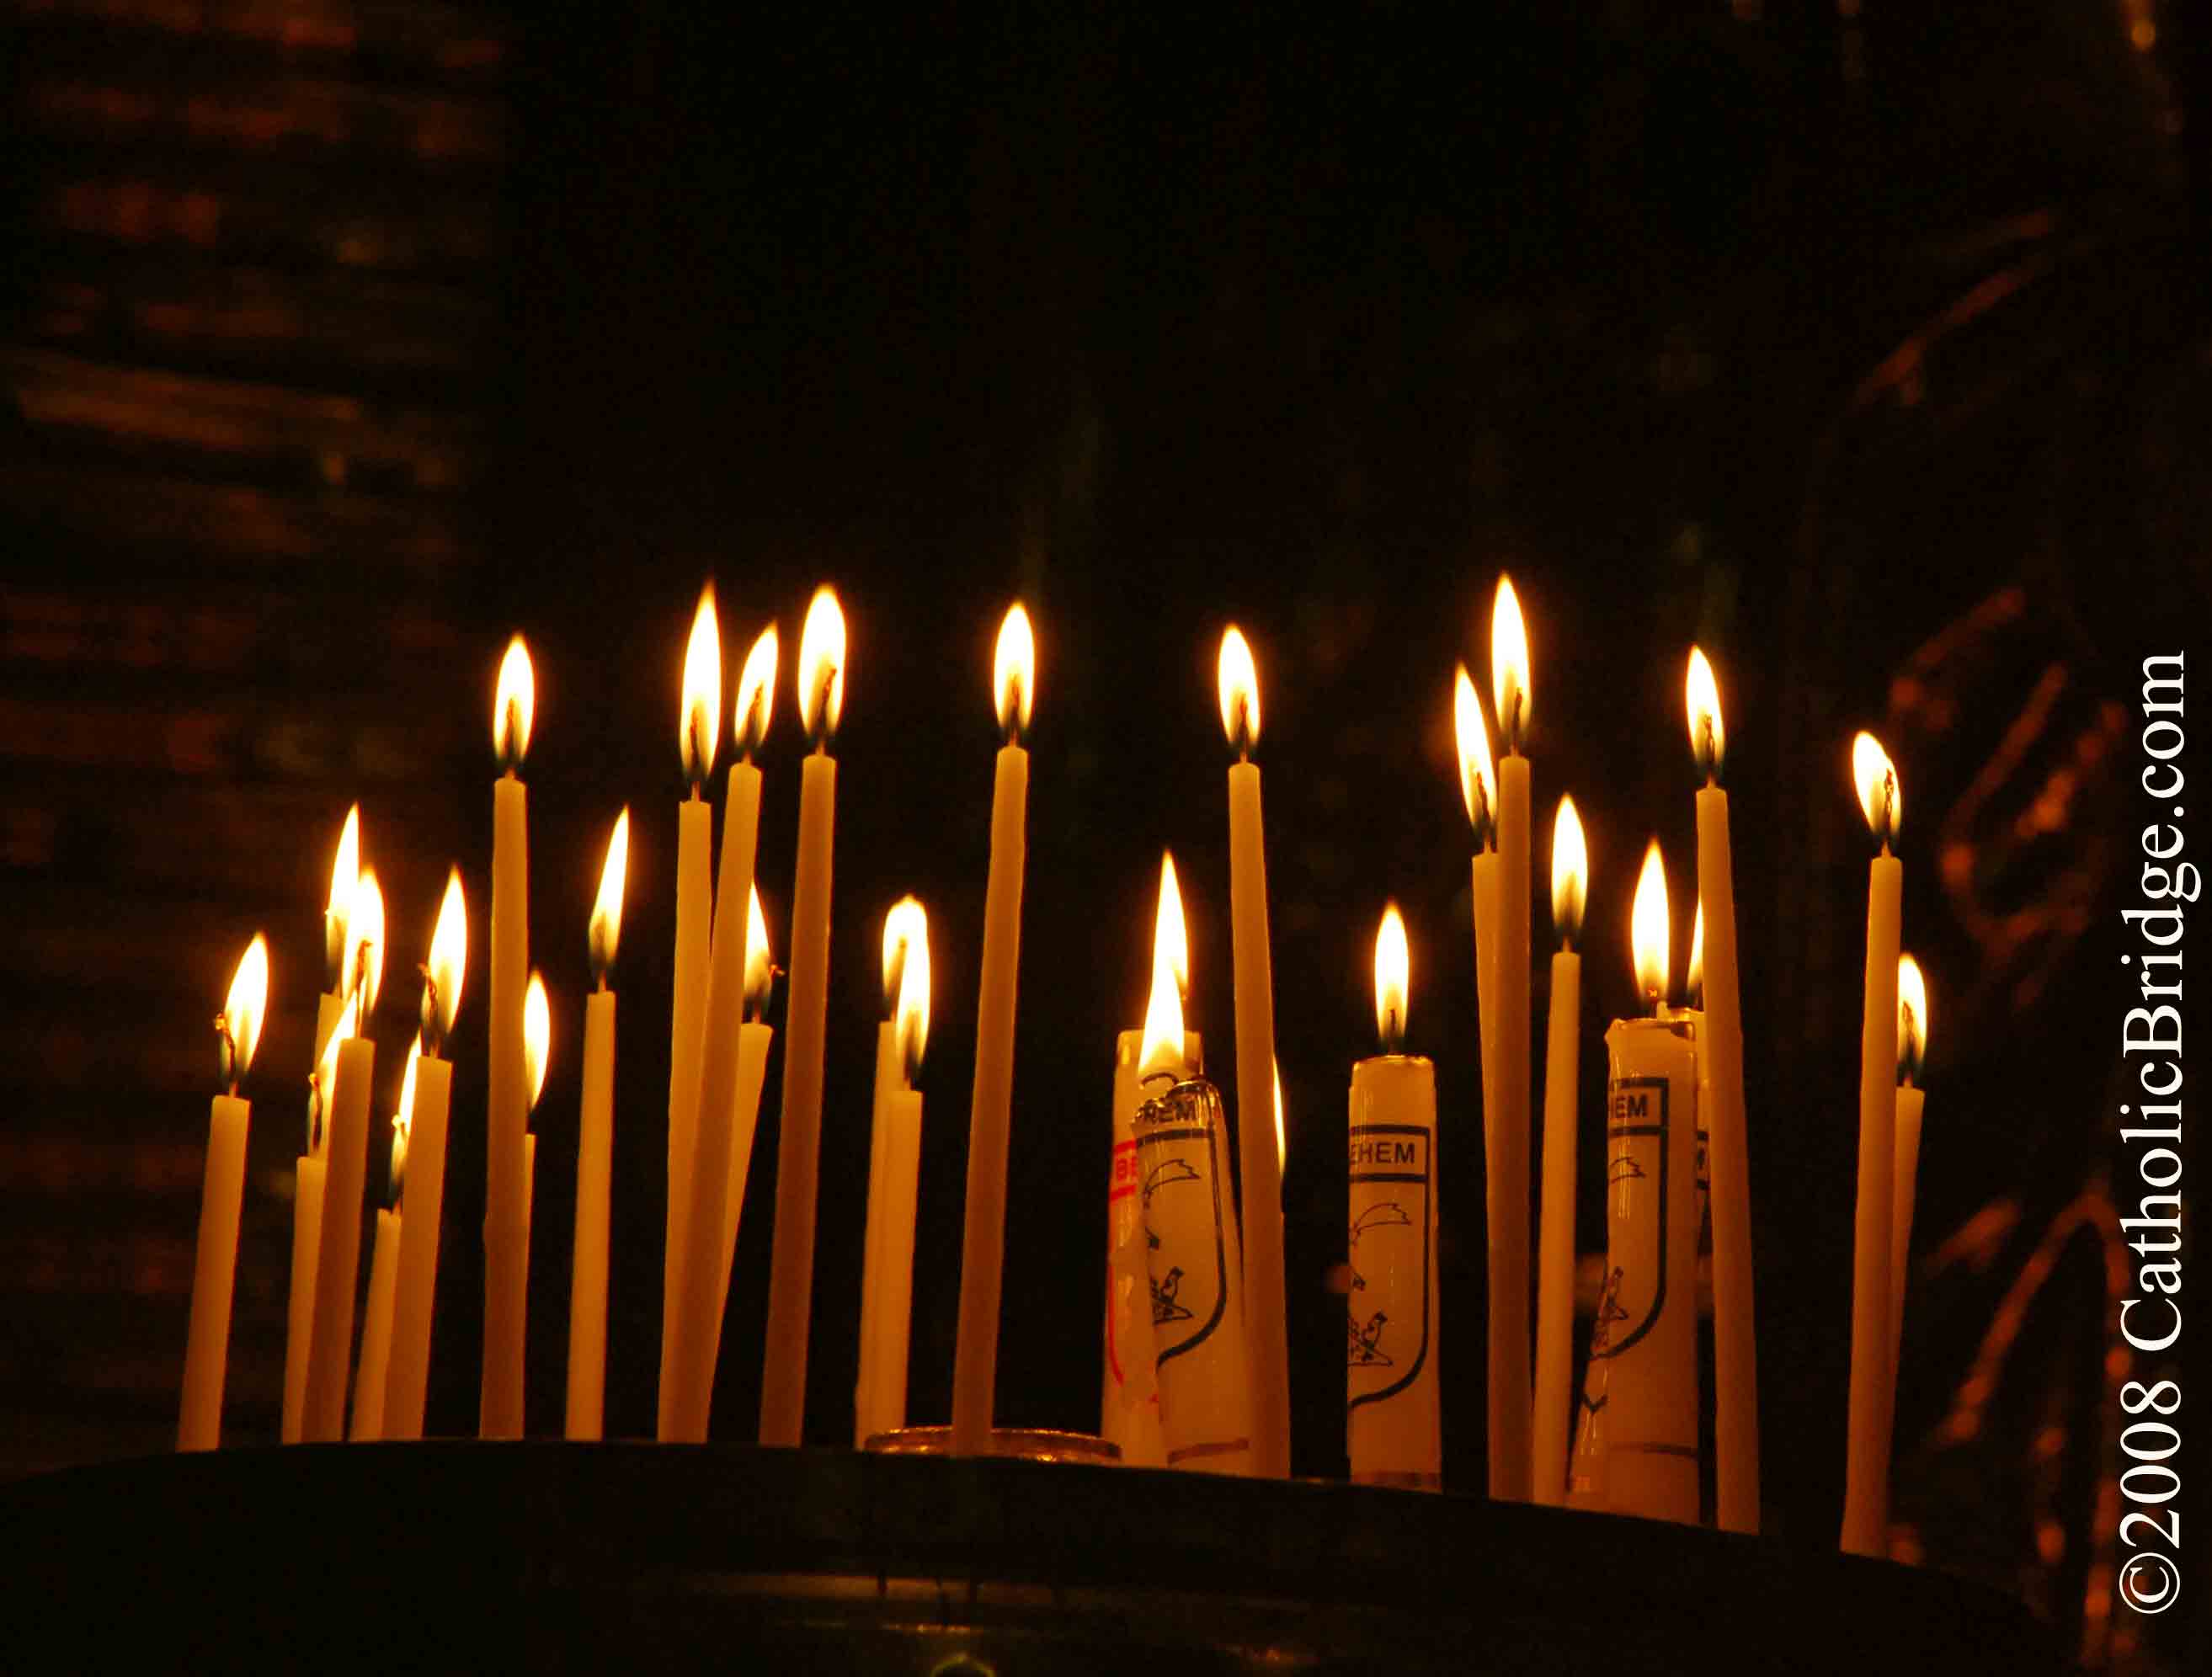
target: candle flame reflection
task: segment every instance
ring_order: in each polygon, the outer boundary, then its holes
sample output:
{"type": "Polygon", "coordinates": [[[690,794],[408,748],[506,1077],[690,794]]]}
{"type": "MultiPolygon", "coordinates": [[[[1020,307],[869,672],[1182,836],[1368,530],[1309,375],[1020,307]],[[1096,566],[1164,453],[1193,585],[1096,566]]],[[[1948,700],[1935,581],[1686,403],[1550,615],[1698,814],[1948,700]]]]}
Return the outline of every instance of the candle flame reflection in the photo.
{"type": "Polygon", "coordinates": [[[1854,781],[1861,806],[1872,832],[1886,850],[1898,835],[1901,825],[1901,796],[1893,764],[1878,741],[1869,732],[1861,732],[1854,738],[1852,751],[1854,781]]]}
{"type": "Polygon", "coordinates": [[[451,870],[432,939],[420,1023],[428,1052],[436,1054],[451,1031],[461,997],[465,971],[467,932],[464,893],[458,866],[451,870]]]}
{"type": "Polygon", "coordinates": [[[512,638],[500,667],[495,689],[493,723],[493,741],[495,758],[502,771],[510,772],[519,768],[529,747],[534,716],[534,671],[523,639],[518,633],[512,638]]]}
{"type": "Polygon", "coordinates": [[[1473,827],[1477,849],[1487,848],[1495,840],[1495,777],[1486,724],[1476,690],[1464,663],[1455,668],[1454,700],[1455,724],[1463,803],[1473,827]]]}
{"type": "Polygon", "coordinates": [[[619,939],[624,894],[629,819],[626,805],[620,812],[610,839],[597,898],[588,923],[587,939],[592,978],[603,987],[615,959],[619,939]]]}
{"type": "Polygon", "coordinates": [[[1017,743],[1029,730],[1033,708],[1036,672],[1036,651],[1031,625],[1024,607],[1018,603],[1010,608],[1002,623],[996,643],[994,677],[994,706],[1000,729],[1009,743],[1017,743]]]}
{"type": "MultiPolygon", "coordinates": [[[[748,760],[764,741],[772,716],[773,696],[780,654],[780,641],[775,624],[769,624],[757,638],[741,671],[735,707],[735,744],[741,755],[748,760]]],[[[842,676],[837,690],[842,696],[842,676]]]]}
{"type": "Polygon", "coordinates": [[[1492,629],[1492,670],[1494,709],[1500,732],[1500,744],[1505,755],[1518,755],[1527,742],[1530,699],[1530,657],[1523,617],[1510,579],[1501,574],[1494,603],[1492,629]]]}
{"type": "Polygon", "coordinates": [[[719,740],[721,695],[720,635],[711,582],[702,590],[687,647],[682,680],[682,702],[679,720],[679,750],[685,778],[696,788],[710,776],[719,740]]]}
{"type": "Polygon", "coordinates": [[[1717,684],[1711,667],[1702,650],[1693,646],[1690,652],[1686,678],[1686,701],[1690,736],[1694,757],[1700,770],[1711,779],[1718,779],[1724,753],[1725,738],[1717,684]]]}
{"type": "Polygon", "coordinates": [[[1224,632],[1218,660],[1218,684],[1220,708],[1229,743],[1242,757],[1255,748],[1260,732],[1260,703],[1256,669],[1250,649],[1240,629],[1232,625],[1224,632]]]}
{"type": "Polygon", "coordinates": [[[1279,1063],[1273,1063],[1272,1066],[1274,1122],[1278,1156],[1279,1181],[1286,1166],[1286,1145],[1284,1103],[1279,1063]]]}
{"type": "Polygon", "coordinates": [[[803,729],[811,744],[822,749],[835,732],[841,719],[847,655],[847,634],[844,618],[834,592],[825,585],[816,591],[804,621],[799,659],[798,691],[803,729]]]}
{"type": "Polygon", "coordinates": [[[1899,1075],[1907,1085],[1918,1082],[1924,1059],[1929,1024],[1927,993],[1923,976],[1916,959],[1909,953],[1900,956],[1898,972],[1899,1016],[1899,1075]]]}
{"type": "Polygon", "coordinates": [[[1401,1049],[1406,1030],[1410,976],[1410,958],[1405,926],[1395,901],[1387,906],[1378,930],[1375,956],[1376,1000],[1379,1036],[1385,1054],[1396,1054],[1401,1049]]]}
{"type": "Polygon", "coordinates": [[[266,1009],[269,980],[269,967],[266,939],[258,931],[243,953],[230,985],[222,1014],[216,1025],[222,1038],[222,1083],[233,1092],[251,1066],[266,1009]]]}
{"type": "Polygon", "coordinates": [[[757,885],[749,890],[745,963],[743,1000],[745,1015],[757,1020],[764,1011],[769,999],[774,971],[765,921],[757,885]]]}
{"type": "Polygon", "coordinates": [[[523,1015],[525,1072],[529,1091],[529,1106],[533,1109],[544,1087],[549,1058],[550,1030],[550,1009],[544,984],[540,972],[532,970],[526,993],[523,1015]]]}
{"type": "Polygon", "coordinates": [[[1571,797],[1562,796],[1556,816],[1552,856],[1552,909],[1555,929],[1564,944],[1570,945],[1580,936],[1584,916],[1589,864],[1584,831],[1571,797]]]}
{"type": "Polygon", "coordinates": [[[1668,993],[1669,924],[1666,879],[1661,849],[1656,837],[1649,843],[1632,907],[1632,943],[1636,981],[1639,996],[1655,1007],[1664,1002],[1668,993]]]}
{"type": "Polygon", "coordinates": [[[1695,909],[1692,938],[1686,974],[1686,994],[1691,1006],[1698,1007],[1703,1006],[1705,926],[1701,898],[1695,909]]]}

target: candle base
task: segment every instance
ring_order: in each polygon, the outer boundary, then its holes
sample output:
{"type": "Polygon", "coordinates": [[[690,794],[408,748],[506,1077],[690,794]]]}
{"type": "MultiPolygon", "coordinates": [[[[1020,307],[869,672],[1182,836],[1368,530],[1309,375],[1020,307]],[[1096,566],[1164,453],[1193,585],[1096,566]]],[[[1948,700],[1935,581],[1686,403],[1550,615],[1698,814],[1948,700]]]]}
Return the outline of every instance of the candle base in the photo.
{"type": "MultiPolygon", "coordinates": [[[[1098,1436],[1048,1430],[1000,1427],[990,1431],[988,1456],[1040,1462],[1119,1463],[1121,1454],[1119,1445],[1098,1436]]],[[[878,1455],[949,1456],[953,1454],[952,1430],[948,1425],[905,1427],[872,1434],[863,1442],[863,1451],[878,1455]]]]}

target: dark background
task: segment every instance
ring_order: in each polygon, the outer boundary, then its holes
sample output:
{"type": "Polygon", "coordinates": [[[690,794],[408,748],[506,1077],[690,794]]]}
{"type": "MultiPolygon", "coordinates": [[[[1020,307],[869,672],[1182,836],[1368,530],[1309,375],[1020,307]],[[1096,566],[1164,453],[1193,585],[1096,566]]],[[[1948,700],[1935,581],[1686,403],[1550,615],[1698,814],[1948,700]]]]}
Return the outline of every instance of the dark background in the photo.
{"type": "MultiPolygon", "coordinates": [[[[246,1091],[257,1101],[234,1334],[228,1437],[273,1437],[284,1276],[330,848],[350,800],[393,928],[378,1045],[384,1111],[395,1103],[422,957],[448,863],[463,867],[476,956],[453,1051],[459,1071],[430,1423],[471,1430],[478,1329],[491,678],[507,635],[529,637],[538,677],[532,938],[554,998],[532,1246],[530,1422],[559,1430],[585,935],[605,834],[632,807],[623,929],[608,1431],[648,1433],[659,1322],[677,685],[693,603],[710,577],[729,676],[772,617],[785,648],[759,881],[779,949],[786,943],[800,745],[788,676],[809,593],[830,581],[849,623],[810,1442],[849,1443],[878,947],[883,912],[914,891],[929,908],[935,977],[916,1257],[910,1416],[947,1412],[991,769],[990,647],[1010,599],[1039,630],[1000,1419],[1096,1426],[1108,1091],[1113,1033],[1141,1022],[1158,851],[1173,849],[1192,920],[1192,1022],[1235,1110],[1222,744],[1212,686],[1221,628],[1235,620],[1261,663],[1299,1472],[1342,1473],[1340,1155],[1332,1138],[1352,1060],[1372,1050],[1372,938],[1387,899],[1405,911],[1414,959],[1411,1046],[1437,1062],[1443,1167],[1447,1480],[1482,1485],[1483,1183],[1467,882],[1449,702],[1452,664],[1487,683],[1489,601],[1502,568],[1528,614],[1540,834],[1571,790],[1591,833],[1585,975],[1582,1238],[1599,1240],[1602,1023],[1632,1007],[1626,925],[1647,836],[1665,846],[1680,972],[1695,878],[1680,679],[1688,644],[1722,672],[1749,1063],[1767,1530],[1832,1545],[1843,1473],[1862,908],[1868,846],[1848,781],[1848,743],[1870,726],[1897,758],[1905,795],[1905,937],[1929,972],[1934,1044],[1899,1401],[1893,1549],[2028,1595],[2090,1664],[2160,1669],[2205,1615],[2143,1621],[2110,1598],[2122,1380],[2157,1376],[2107,1361],[2133,1176],[2113,1135],[2142,658],[2202,644],[2212,572],[2202,217],[2203,49],[2174,7],[2132,3],[1212,12],[917,8],[902,20],[760,19],[689,0],[620,9],[593,22],[420,3],[22,3],[15,53],[0,416],[0,1472],[169,1447],[197,1215],[209,1018],[257,926],[273,945],[276,1006],[246,1091]]],[[[758,1394],[781,1057],[772,1065],[725,1331],[714,1435],[750,1437],[758,1394]]],[[[1535,1018],[1544,1018],[1547,844],[1539,844],[1535,1018]]]]}

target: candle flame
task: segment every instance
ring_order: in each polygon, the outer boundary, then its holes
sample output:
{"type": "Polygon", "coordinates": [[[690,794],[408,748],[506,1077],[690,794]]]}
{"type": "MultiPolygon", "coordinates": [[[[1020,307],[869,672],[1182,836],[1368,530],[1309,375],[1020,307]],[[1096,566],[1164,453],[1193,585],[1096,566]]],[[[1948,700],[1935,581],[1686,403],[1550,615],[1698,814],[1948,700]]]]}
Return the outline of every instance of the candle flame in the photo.
{"type": "Polygon", "coordinates": [[[1500,732],[1500,745],[1506,755],[1518,755],[1526,743],[1529,720],[1530,658],[1523,617],[1510,579],[1501,574],[1494,603],[1492,629],[1492,669],[1494,709],[1500,732]]]}
{"type": "Polygon", "coordinates": [[[342,996],[347,988],[344,969],[348,949],[347,921],[359,872],[359,805],[350,806],[343,827],[333,863],[330,893],[325,916],[325,990],[342,996]]]}
{"type": "Polygon", "coordinates": [[[252,1060],[267,1005],[269,964],[265,938],[257,932],[243,953],[230,985],[222,1015],[216,1023],[221,1036],[221,1082],[234,1091],[252,1060]]]}
{"type": "Polygon", "coordinates": [[[1562,796],[1556,816],[1552,859],[1552,909],[1555,928],[1564,944],[1571,945],[1580,936],[1584,916],[1589,866],[1585,835],[1571,798],[1562,796]]]}
{"type": "Polygon", "coordinates": [[[358,877],[349,915],[348,997],[358,1005],[357,1020],[363,1020],[374,1012],[379,994],[385,956],[385,907],[374,872],[365,869],[358,877]]]}
{"type": "Polygon", "coordinates": [[[326,1040],[320,1061],[310,1077],[310,1092],[307,1112],[307,1152],[312,1157],[324,1157],[326,1149],[328,1107],[335,1090],[341,1031],[333,1030],[326,1040]]]}
{"type": "Polygon", "coordinates": [[[467,935],[465,897],[458,866],[450,871],[426,966],[421,1027],[429,1051],[435,1054],[448,1036],[458,1012],[465,977],[467,935]]]}
{"type": "Polygon", "coordinates": [[[994,688],[996,717],[1002,733],[1010,743],[1017,743],[1027,733],[1032,715],[1036,673],[1036,651],[1031,625],[1024,607],[1017,603],[1007,611],[998,636],[994,659],[994,688]]]}
{"type": "Polygon", "coordinates": [[[910,910],[895,1017],[895,1035],[904,1074],[909,1084],[917,1074],[926,1049],[930,1013],[931,973],[926,916],[919,902],[909,896],[898,906],[910,910]]]}
{"type": "MultiPolygon", "coordinates": [[[[757,636],[743,666],[737,694],[734,723],[735,743],[741,755],[748,759],[764,742],[772,715],[773,696],[780,655],[780,641],[775,626],[771,623],[757,636]]],[[[837,695],[842,702],[842,674],[838,677],[837,695]]]]}
{"type": "Polygon", "coordinates": [[[1886,850],[1897,835],[1901,823],[1901,798],[1893,764],[1878,741],[1869,732],[1859,732],[1853,741],[1853,775],[1861,806],[1872,832],[1886,850]]]}
{"type": "Polygon", "coordinates": [[[1163,1070],[1182,1076],[1185,1071],[1183,1011],[1176,973],[1156,936],[1152,985],[1142,1035],[1139,1058],[1139,1077],[1163,1070]]]}
{"type": "Polygon", "coordinates": [[[1250,649],[1240,629],[1232,625],[1224,631],[1218,661],[1218,684],[1221,713],[1229,743],[1240,756],[1247,756],[1255,746],[1260,732],[1260,700],[1256,669],[1250,649]]]}
{"type": "Polygon", "coordinates": [[[1655,1006],[1665,1000],[1668,992],[1669,922],[1665,872],[1660,848],[1656,837],[1649,843],[1632,907],[1632,940],[1636,981],[1639,995],[1655,1006]]]}
{"type": "Polygon", "coordinates": [[[847,656],[846,624],[834,592],[824,585],[814,594],[803,624],[798,670],[799,699],[803,728],[811,745],[822,749],[835,732],[841,718],[847,656]]]}
{"type": "Polygon", "coordinates": [[[775,973],[765,921],[756,885],[749,890],[745,963],[743,999],[745,1012],[757,1018],[765,1009],[775,973]]]}
{"type": "Polygon", "coordinates": [[[1410,957],[1404,923],[1395,901],[1387,905],[1377,933],[1375,957],[1376,1000],[1379,1036],[1385,1054],[1395,1054],[1401,1048],[1406,1030],[1410,973],[1410,957]]]}
{"type": "Polygon", "coordinates": [[[1272,1064],[1274,1121],[1278,1155],[1279,1181],[1286,1166],[1286,1146],[1284,1103],[1279,1062],[1272,1064]]]}
{"type": "Polygon", "coordinates": [[[682,702],[679,720],[679,750],[685,778],[695,787],[710,777],[719,738],[721,696],[720,643],[713,586],[710,582],[702,589],[686,650],[682,678],[682,702]]]}
{"type": "Polygon", "coordinates": [[[550,1048],[550,1008],[542,975],[533,969],[526,992],[523,1013],[524,1054],[529,1108],[533,1109],[541,1095],[546,1074],[550,1048]]]}
{"type": "Polygon", "coordinates": [[[1463,662],[1455,667],[1454,705],[1460,776],[1463,803],[1473,827],[1477,849],[1484,848],[1495,838],[1495,777],[1486,726],[1477,692],[1463,662]]]}
{"type": "Polygon", "coordinates": [[[495,689],[493,725],[493,741],[495,758],[502,772],[518,769],[529,747],[534,715],[534,671],[523,639],[519,633],[512,638],[499,670],[495,689]]]}
{"type": "Polygon", "coordinates": [[[391,1203],[396,1208],[402,1200],[408,1152],[411,1139],[411,1124],[417,1085],[417,1068],[423,1046],[419,1037],[412,1043],[405,1065],[398,1107],[393,1118],[389,1182],[391,1203]]]}
{"type": "Polygon", "coordinates": [[[626,805],[619,814],[608,845],[597,898],[588,922],[587,940],[592,976],[603,986],[615,960],[621,929],[629,842],[629,817],[626,805]]]}
{"type": "Polygon", "coordinates": [[[1717,684],[1711,665],[1701,649],[1693,646],[1690,652],[1686,680],[1686,700],[1692,748],[1698,768],[1709,779],[1718,779],[1724,753],[1725,738],[1717,684]]]}
{"type": "Polygon", "coordinates": [[[1898,972],[1899,1016],[1899,1071],[1901,1080],[1909,1085],[1918,1081],[1924,1060],[1929,1024],[1926,988],[1923,974],[1915,958],[1908,953],[1900,956],[1898,972]]]}
{"type": "Polygon", "coordinates": [[[1187,926],[1177,879],[1170,854],[1164,851],[1160,890],[1156,910],[1155,963],[1164,959],[1173,975],[1179,997],[1187,997],[1189,981],[1189,959],[1187,926]]]}
{"type": "Polygon", "coordinates": [[[1703,1006],[1705,927],[1701,897],[1695,909],[1692,939],[1686,974],[1686,993],[1692,1006],[1703,1006]]]}

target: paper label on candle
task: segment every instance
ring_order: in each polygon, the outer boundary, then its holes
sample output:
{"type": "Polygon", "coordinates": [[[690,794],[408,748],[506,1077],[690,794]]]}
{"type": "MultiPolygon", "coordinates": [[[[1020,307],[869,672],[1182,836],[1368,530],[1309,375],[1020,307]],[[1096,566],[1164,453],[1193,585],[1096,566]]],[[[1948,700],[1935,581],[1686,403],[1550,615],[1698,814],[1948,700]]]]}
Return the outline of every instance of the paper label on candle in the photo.
{"type": "Polygon", "coordinates": [[[1350,1220],[1346,1234],[1350,1277],[1347,1296],[1347,1365],[1350,1381],[1349,1409],[1385,1400],[1411,1386],[1426,1365],[1431,1276],[1429,1267],[1432,1139],[1426,1127],[1416,1125],[1354,1125],[1349,1129],[1350,1220]]]}
{"type": "Polygon", "coordinates": [[[1157,1331],[1157,1360],[1162,1364],[1194,1351],[1216,1331],[1224,1314],[1228,1291],[1219,1188],[1220,1171],[1214,1133],[1206,1127],[1155,1129],[1145,1136],[1139,1191],[1147,1231],[1152,1320],[1157,1331]]]}
{"type": "Polygon", "coordinates": [[[1594,1362],[1620,1355],[1645,1336],[1667,1305],[1664,1257],[1667,1249],[1669,1080],[1664,1077],[1617,1079],[1608,1085],[1607,1189],[1609,1229],[1608,1265],[1589,1352],[1594,1362]]]}

